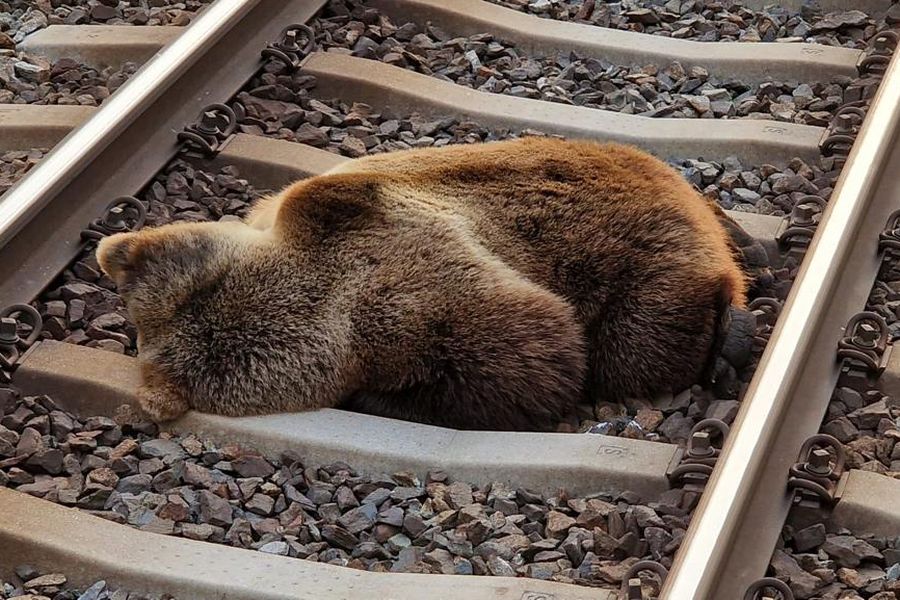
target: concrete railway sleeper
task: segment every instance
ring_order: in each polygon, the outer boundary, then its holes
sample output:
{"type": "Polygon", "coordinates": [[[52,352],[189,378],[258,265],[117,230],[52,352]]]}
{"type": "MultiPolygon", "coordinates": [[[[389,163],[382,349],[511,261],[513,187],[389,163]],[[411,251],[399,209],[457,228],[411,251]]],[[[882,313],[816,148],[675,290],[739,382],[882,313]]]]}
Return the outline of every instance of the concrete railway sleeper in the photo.
{"type": "Polygon", "coordinates": [[[859,47],[876,34],[880,26],[896,23],[898,14],[887,1],[879,0],[853,5],[859,12],[848,11],[849,6],[839,0],[827,0],[814,6],[805,6],[794,0],[773,4],[760,0],[699,6],[690,3],[670,2],[662,4],[640,0],[634,3],[598,3],[592,0],[563,0],[559,2],[546,2],[542,0],[491,0],[497,4],[546,18],[633,32],[637,31],[680,39],[697,40],[705,43],[717,41],[736,41],[745,42],[778,41],[785,43],[813,42],[831,46],[859,47]]]}
{"type": "MultiPolygon", "coordinates": [[[[4,384],[0,386],[0,489],[0,538],[0,599],[21,591],[74,599],[70,585],[92,598],[134,599],[169,594],[179,598],[422,597],[423,584],[438,598],[588,599],[855,598],[890,600],[900,594],[896,472],[900,472],[900,405],[896,401],[900,367],[886,345],[896,334],[900,279],[875,247],[893,257],[897,201],[888,175],[895,171],[898,61],[889,64],[896,10],[873,1],[861,13],[773,16],[779,38],[812,27],[808,40],[832,44],[716,44],[722,51],[710,54],[709,35],[663,36],[674,9],[699,33],[706,25],[683,4],[617,13],[605,24],[592,2],[576,3],[580,23],[545,20],[480,0],[453,4],[419,0],[394,2],[241,0],[183,7],[84,9],[78,1],[15,12],[10,84],[0,93],[0,174],[0,231],[0,308],[10,305],[0,326],[4,384]],[[510,433],[457,431],[331,409],[301,414],[230,418],[192,412],[160,429],[136,409],[135,329],[109,279],[98,270],[91,240],[136,224],[240,219],[257,197],[295,179],[321,174],[351,158],[410,147],[482,142],[522,135],[555,135],[629,141],[665,158],[751,234],[742,250],[772,296],[750,304],[756,327],[751,365],[732,377],[733,386],[585,409],[579,433],[510,433]],[[278,36],[286,24],[309,21],[317,46],[308,56],[278,36]],[[175,135],[189,126],[213,148],[181,147],[175,135]],[[823,438],[798,460],[800,445],[822,422],[823,438]],[[272,42],[291,64],[262,59],[259,51],[272,42]],[[842,330],[868,294],[868,317],[842,330]],[[820,492],[794,498],[787,491],[790,472],[796,487],[820,492]],[[839,341],[848,360],[833,361],[839,341]]],[[[723,40],[774,34],[758,15],[735,9],[746,20],[736,28],[714,23],[723,40]]],[[[539,14],[539,1],[515,6],[539,14]]]]}

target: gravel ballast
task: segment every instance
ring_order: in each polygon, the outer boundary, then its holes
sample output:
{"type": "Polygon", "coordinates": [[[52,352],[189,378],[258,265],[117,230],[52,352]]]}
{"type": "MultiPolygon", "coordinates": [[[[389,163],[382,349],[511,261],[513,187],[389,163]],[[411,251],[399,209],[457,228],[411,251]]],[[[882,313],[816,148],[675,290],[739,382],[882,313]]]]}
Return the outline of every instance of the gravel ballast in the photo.
{"type": "MultiPolygon", "coordinates": [[[[248,119],[239,128],[242,132],[302,143],[353,158],[371,154],[403,149],[506,139],[524,134],[541,135],[538,131],[528,130],[519,132],[485,127],[473,122],[452,118],[424,118],[416,114],[396,114],[390,111],[380,112],[351,98],[335,99],[316,95],[316,78],[300,72],[289,74],[277,63],[269,63],[263,72],[254,77],[236,98],[247,110],[248,119]]],[[[734,156],[721,162],[689,159],[672,162],[692,184],[724,208],[773,215],[788,214],[801,197],[811,194],[828,198],[838,173],[829,159],[813,165],[795,157],[784,170],[771,165],[744,165],[734,156]]]]}
{"type": "Polygon", "coordinates": [[[109,67],[99,70],[89,67],[69,58],[64,58],[54,62],[33,54],[20,53],[10,56],[0,55],[0,104],[76,105],[89,106],[98,106],[124,83],[137,69],[139,65],[127,61],[119,70],[109,67]]]}
{"type": "Polygon", "coordinates": [[[591,0],[490,0],[496,4],[542,17],[682,39],[713,42],[804,42],[861,49],[884,27],[900,21],[900,10],[895,6],[885,15],[869,15],[848,5],[846,10],[827,12],[810,3],[805,3],[799,11],[793,11],[773,2],[761,10],[754,10],[735,0],[627,0],[620,2],[607,2],[591,0]]]}
{"type": "Polygon", "coordinates": [[[47,149],[37,148],[18,151],[8,151],[0,154],[0,197],[38,163],[43,157],[47,153],[47,149]]]}
{"type": "Polygon", "coordinates": [[[8,580],[0,579],[0,600],[177,600],[168,594],[147,596],[109,588],[106,581],[101,579],[84,588],[72,586],[64,573],[42,573],[30,565],[22,564],[15,567],[8,580]]]}
{"type": "Polygon", "coordinates": [[[770,572],[788,584],[797,600],[813,599],[818,600],[896,600],[900,595],[900,538],[888,538],[872,536],[856,536],[848,530],[828,530],[824,524],[818,523],[799,529],[787,525],[783,531],[784,547],[775,550],[770,563],[770,572]]]}
{"type": "MultiPolygon", "coordinates": [[[[536,129],[516,132],[505,129],[484,127],[473,121],[462,121],[454,117],[426,118],[418,114],[396,114],[390,111],[378,112],[366,104],[318,97],[315,93],[315,78],[310,76],[295,77],[266,73],[252,80],[247,89],[236,98],[247,109],[248,119],[238,127],[241,132],[305,144],[350,158],[412,148],[437,147],[459,143],[477,143],[514,138],[520,135],[545,135],[536,129]]],[[[837,173],[827,163],[810,165],[798,157],[793,159],[785,170],[772,165],[746,166],[736,157],[728,157],[722,162],[691,159],[670,162],[693,185],[724,208],[779,216],[789,213],[798,200],[809,193],[829,197],[837,173]]]]}
{"type": "Polygon", "coordinates": [[[167,438],[150,423],[119,424],[104,417],[79,418],[60,409],[48,397],[29,397],[11,401],[0,420],[0,484],[140,529],[371,571],[521,576],[616,589],[630,566],[640,558],[656,559],[669,566],[687,527],[695,497],[678,490],[667,492],[656,502],[644,502],[632,493],[571,498],[562,491],[550,497],[499,483],[478,487],[454,480],[445,473],[432,470],[424,481],[407,472],[366,478],[343,463],[319,468],[305,467],[301,457],[288,452],[272,461],[240,445],[215,446],[193,437],[167,438]]]}
{"type": "Polygon", "coordinates": [[[104,25],[153,25],[184,26],[189,24],[193,16],[211,0],[17,0],[0,0],[0,48],[7,48],[22,41],[26,36],[50,25],[81,25],[85,24],[104,25]]]}

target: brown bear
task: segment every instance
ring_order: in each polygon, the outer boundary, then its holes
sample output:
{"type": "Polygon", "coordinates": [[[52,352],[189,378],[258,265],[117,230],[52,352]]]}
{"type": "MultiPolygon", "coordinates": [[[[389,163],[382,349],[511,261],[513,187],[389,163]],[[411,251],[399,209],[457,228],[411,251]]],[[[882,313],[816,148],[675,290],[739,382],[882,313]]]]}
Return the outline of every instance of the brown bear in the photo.
{"type": "Polygon", "coordinates": [[[335,407],[461,429],[549,430],[572,413],[577,401],[639,397],[686,387],[707,373],[729,308],[745,303],[746,281],[718,212],[669,166],[638,149],[618,145],[526,137],[520,140],[389,153],[351,161],[327,174],[296,182],[276,195],[262,199],[243,222],[176,224],[108,237],[96,252],[103,270],[116,282],[138,329],[144,384],[139,393],[142,407],[157,420],[173,419],[191,408],[230,416],[335,407]]]}

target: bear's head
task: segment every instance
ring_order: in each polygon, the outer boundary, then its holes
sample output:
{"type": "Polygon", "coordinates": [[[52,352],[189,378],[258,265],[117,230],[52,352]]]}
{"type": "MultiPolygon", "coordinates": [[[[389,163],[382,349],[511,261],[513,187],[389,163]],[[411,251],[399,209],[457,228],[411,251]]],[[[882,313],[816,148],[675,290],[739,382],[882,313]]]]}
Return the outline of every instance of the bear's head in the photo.
{"type": "Polygon", "coordinates": [[[238,222],[220,223],[183,223],[113,235],[101,241],[97,249],[97,259],[102,269],[115,283],[138,330],[138,346],[143,374],[143,384],[137,393],[141,407],[155,420],[170,420],[193,408],[219,413],[248,412],[246,408],[228,404],[243,393],[258,392],[242,374],[252,378],[252,366],[260,360],[252,352],[272,339],[271,322],[265,315],[267,285],[274,277],[267,277],[265,253],[259,250],[269,242],[265,233],[238,222]]]}

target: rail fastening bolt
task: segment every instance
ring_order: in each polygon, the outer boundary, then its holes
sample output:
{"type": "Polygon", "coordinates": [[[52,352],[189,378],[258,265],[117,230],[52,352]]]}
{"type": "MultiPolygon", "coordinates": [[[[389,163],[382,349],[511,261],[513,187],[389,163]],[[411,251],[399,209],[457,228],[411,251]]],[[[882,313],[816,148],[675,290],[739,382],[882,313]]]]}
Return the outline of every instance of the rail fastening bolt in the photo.
{"type": "Polygon", "coordinates": [[[806,471],[814,475],[828,476],[832,471],[831,464],[831,456],[829,452],[821,447],[812,451],[805,466],[806,471]]]}
{"type": "Polygon", "coordinates": [[[214,135],[219,132],[219,121],[218,112],[212,110],[202,112],[200,122],[197,127],[203,134],[214,135]]]}
{"type": "Polygon", "coordinates": [[[713,455],[715,451],[711,444],[710,435],[707,431],[699,431],[692,433],[689,448],[689,456],[694,457],[707,457],[713,455]]]}
{"type": "Polygon", "coordinates": [[[881,334],[879,329],[868,323],[862,323],[857,328],[852,340],[854,344],[864,348],[872,348],[876,346],[881,334]]]}
{"type": "Polygon", "coordinates": [[[854,119],[852,115],[848,114],[842,114],[837,116],[835,125],[834,130],[837,133],[852,133],[853,131],[854,119]]]}
{"type": "Polygon", "coordinates": [[[127,227],[124,220],[124,211],[122,207],[118,206],[114,206],[103,216],[103,225],[113,231],[125,231],[127,227]]]}
{"type": "Polygon", "coordinates": [[[17,332],[17,321],[14,319],[9,317],[0,318],[0,346],[14,346],[19,340],[17,332]]]}
{"type": "Polygon", "coordinates": [[[792,219],[796,225],[808,225],[814,222],[813,217],[817,212],[816,207],[811,204],[805,203],[796,205],[792,212],[792,219]]]}
{"type": "Polygon", "coordinates": [[[643,600],[643,595],[641,582],[640,578],[635,577],[628,580],[628,593],[627,600],[643,600]]]}
{"type": "Polygon", "coordinates": [[[300,50],[300,47],[297,42],[297,32],[294,30],[289,30],[285,33],[280,45],[281,49],[285,51],[292,52],[296,52],[300,50]]]}

